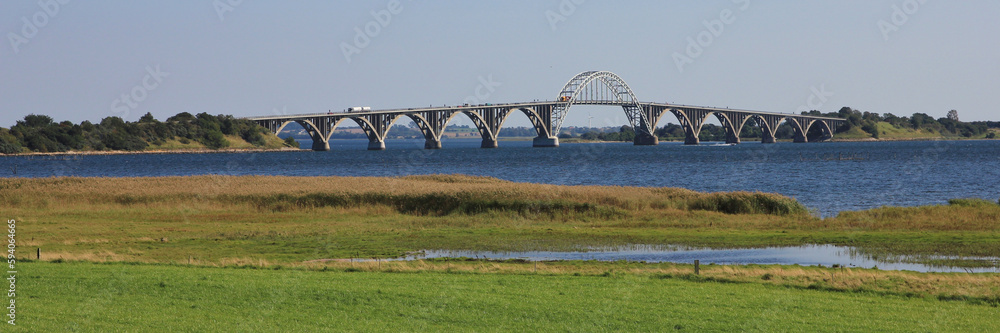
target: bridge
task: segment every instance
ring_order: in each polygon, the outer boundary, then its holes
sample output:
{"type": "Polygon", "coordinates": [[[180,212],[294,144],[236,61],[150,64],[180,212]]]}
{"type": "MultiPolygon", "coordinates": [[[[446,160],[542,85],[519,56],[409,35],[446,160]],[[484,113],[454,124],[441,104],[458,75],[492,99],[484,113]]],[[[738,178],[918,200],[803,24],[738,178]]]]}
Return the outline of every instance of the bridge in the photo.
{"type": "Polygon", "coordinates": [[[558,137],[564,120],[573,105],[606,105],[622,107],[635,131],[634,145],[658,145],[655,126],[667,112],[674,115],[685,132],[685,144],[698,144],[702,126],[709,116],[715,116],[726,131],[726,143],[740,143],[740,132],[751,121],[762,129],[762,143],[775,143],[775,131],[782,122],[788,122],[794,130],[794,142],[808,142],[808,132],[815,127],[822,131],[819,141],[831,140],[835,129],[844,123],[845,119],[723,108],[703,107],[639,101],[629,86],[616,74],[606,71],[587,71],[574,76],[563,88],[554,101],[411,108],[313,114],[253,117],[247,118],[277,134],[292,121],[300,124],[313,139],[313,151],[328,151],[331,134],[346,119],[358,124],[369,139],[368,150],[385,150],[385,138],[390,128],[400,119],[407,117],[415,123],[424,136],[426,149],[438,149],[442,147],[441,138],[446,126],[455,116],[462,114],[470,118],[482,137],[482,148],[497,148],[498,133],[510,115],[519,112],[527,116],[537,133],[533,141],[534,147],[558,147],[558,137]]]}

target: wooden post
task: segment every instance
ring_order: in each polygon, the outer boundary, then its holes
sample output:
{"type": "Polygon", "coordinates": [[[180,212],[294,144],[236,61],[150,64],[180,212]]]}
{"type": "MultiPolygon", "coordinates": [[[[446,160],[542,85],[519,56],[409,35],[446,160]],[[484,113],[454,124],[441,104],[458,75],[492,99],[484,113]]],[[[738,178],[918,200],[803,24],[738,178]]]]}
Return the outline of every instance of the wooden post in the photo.
{"type": "Polygon", "coordinates": [[[37,248],[36,251],[36,260],[40,260],[40,248],[37,248]]]}
{"type": "Polygon", "coordinates": [[[698,260],[694,260],[694,273],[697,275],[701,274],[700,273],[700,261],[698,260]]]}

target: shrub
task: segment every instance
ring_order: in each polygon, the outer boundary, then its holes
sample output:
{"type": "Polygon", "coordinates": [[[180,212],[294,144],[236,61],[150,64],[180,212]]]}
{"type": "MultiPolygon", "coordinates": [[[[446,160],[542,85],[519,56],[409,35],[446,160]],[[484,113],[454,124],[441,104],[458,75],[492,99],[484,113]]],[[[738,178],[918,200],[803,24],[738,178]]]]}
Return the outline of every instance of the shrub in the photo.
{"type": "Polygon", "coordinates": [[[804,214],[808,213],[808,209],[800,203],[793,199],[774,194],[754,193],[736,192],[734,193],[717,193],[709,194],[697,199],[691,200],[688,205],[688,209],[697,210],[715,211],[729,214],[762,214],[785,215],[804,214]]]}
{"type": "Polygon", "coordinates": [[[977,198],[965,198],[961,199],[952,199],[948,200],[949,205],[953,206],[966,207],[982,207],[993,206],[998,205],[988,200],[977,198]]]}
{"type": "Polygon", "coordinates": [[[230,146],[229,143],[225,138],[223,134],[220,130],[210,130],[205,133],[204,137],[199,141],[207,147],[211,149],[218,149],[230,146]]]}

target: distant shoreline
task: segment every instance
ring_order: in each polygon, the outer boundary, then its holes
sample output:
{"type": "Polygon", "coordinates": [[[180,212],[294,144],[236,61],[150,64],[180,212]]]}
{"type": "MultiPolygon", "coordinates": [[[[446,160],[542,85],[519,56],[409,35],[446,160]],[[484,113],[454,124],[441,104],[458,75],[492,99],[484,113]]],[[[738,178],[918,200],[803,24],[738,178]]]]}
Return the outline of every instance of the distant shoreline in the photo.
{"type": "MultiPolygon", "coordinates": [[[[926,137],[922,138],[885,138],[881,139],[869,138],[857,138],[839,139],[835,138],[830,140],[818,142],[889,142],[912,141],[992,141],[997,139],[975,138],[958,138],[936,137],[926,137]]],[[[632,141],[612,141],[590,140],[575,140],[562,141],[562,138],[559,144],[566,143],[628,143],[632,141]]],[[[746,139],[742,139],[742,143],[751,142],[760,142],[759,138],[750,138],[746,139]]],[[[669,142],[673,143],[680,142],[684,142],[684,140],[661,140],[658,142],[669,142]]],[[[789,143],[794,141],[787,139],[781,139],[777,142],[784,142],[789,143]]],[[[724,142],[722,141],[705,141],[701,143],[710,142],[724,142]]],[[[817,143],[811,140],[810,143],[817,143]]],[[[518,140],[510,140],[513,141],[520,141],[518,140]]]]}
{"type": "Polygon", "coordinates": [[[216,150],[208,149],[186,149],[164,150],[132,151],[79,151],[57,152],[48,152],[44,153],[38,152],[34,152],[18,154],[0,154],[0,156],[10,157],[23,156],[29,157],[40,156],[85,156],[93,155],[97,156],[104,155],[135,155],[158,154],[202,154],[225,153],[253,153],[276,152],[288,152],[311,151],[307,149],[289,148],[268,149],[262,148],[257,149],[247,148],[245,149],[220,149],[216,150]]]}

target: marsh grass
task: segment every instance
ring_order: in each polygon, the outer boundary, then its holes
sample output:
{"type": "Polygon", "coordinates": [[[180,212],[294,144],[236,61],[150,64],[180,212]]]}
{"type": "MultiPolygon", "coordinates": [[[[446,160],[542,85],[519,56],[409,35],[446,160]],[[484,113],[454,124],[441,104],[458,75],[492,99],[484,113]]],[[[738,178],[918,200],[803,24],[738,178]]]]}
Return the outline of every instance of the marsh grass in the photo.
{"type": "Polygon", "coordinates": [[[828,228],[875,230],[937,231],[1000,231],[1000,205],[982,199],[954,199],[949,201],[949,205],[939,205],[915,207],[884,207],[858,212],[841,212],[837,218],[824,220],[823,225],[828,228]]]}
{"type": "Polygon", "coordinates": [[[861,212],[846,212],[835,218],[821,219],[810,215],[802,205],[786,196],[758,193],[700,193],[682,189],[605,186],[563,186],[515,183],[492,178],[455,175],[434,175],[393,178],[224,176],[136,178],[78,178],[0,179],[0,205],[21,222],[21,242],[43,248],[42,258],[105,261],[183,262],[192,259],[213,263],[248,256],[280,263],[357,256],[387,258],[425,249],[499,251],[574,251],[591,247],[609,247],[636,244],[672,244],[713,247],[751,247],[820,244],[847,245],[900,254],[999,256],[1000,248],[1000,206],[975,203],[905,208],[887,207],[861,212]]]}
{"type": "Polygon", "coordinates": [[[396,208],[400,213],[423,215],[474,214],[496,211],[506,211],[524,215],[565,213],[574,214],[591,214],[604,218],[664,210],[696,210],[734,214],[807,215],[809,211],[796,200],[773,194],[736,192],[730,193],[700,193],[683,189],[606,186],[559,186],[508,182],[492,178],[457,175],[434,175],[393,178],[323,177],[211,176],[146,178],[78,178],[0,179],[0,189],[18,189],[0,196],[4,203],[12,205],[45,204],[47,200],[57,200],[64,204],[90,203],[99,204],[110,200],[123,205],[178,202],[183,203],[192,199],[217,201],[221,203],[250,203],[260,209],[283,211],[322,207],[357,207],[375,205],[386,205],[396,208]]]}

